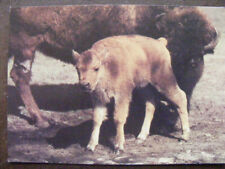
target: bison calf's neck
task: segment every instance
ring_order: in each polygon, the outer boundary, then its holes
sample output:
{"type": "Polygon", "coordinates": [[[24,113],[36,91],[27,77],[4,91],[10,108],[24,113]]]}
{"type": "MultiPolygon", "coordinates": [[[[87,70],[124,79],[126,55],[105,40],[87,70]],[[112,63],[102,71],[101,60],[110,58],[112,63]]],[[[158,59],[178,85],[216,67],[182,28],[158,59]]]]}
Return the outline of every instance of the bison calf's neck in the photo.
{"type": "MultiPolygon", "coordinates": [[[[179,88],[171,66],[171,57],[166,47],[167,41],[165,38],[159,38],[158,40],[138,35],[130,35],[128,36],[115,36],[106,38],[95,43],[92,48],[80,54],[74,51],[73,52],[73,57],[77,62],[76,66],[79,72],[80,78],[80,83],[86,86],[97,95],[97,99],[94,100],[95,103],[93,116],[94,126],[90,141],[87,148],[93,151],[98,143],[99,133],[102,122],[105,118],[106,110],[106,105],[112,97],[115,99],[115,105],[114,118],[116,129],[115,149],[119,151],[124,150],[124,144],[125,140],[124,133],[124,127],[127,118],[133,90],[137,87],[145,87],[150,84],[156,88],[161,93],[167,97],[177,108],[181,121],[183,133],[183,139],[187,140],[189,135],[189,128],[186,94],[179,88]]],[[[151,87],[145,91],[149,93],[146,96],[146,113],[143,125],[140,133],[138,136],[139,139],[145,139],[148,135],[155,108],[155,102],[153,92],[151,92],[151,87]]]]}

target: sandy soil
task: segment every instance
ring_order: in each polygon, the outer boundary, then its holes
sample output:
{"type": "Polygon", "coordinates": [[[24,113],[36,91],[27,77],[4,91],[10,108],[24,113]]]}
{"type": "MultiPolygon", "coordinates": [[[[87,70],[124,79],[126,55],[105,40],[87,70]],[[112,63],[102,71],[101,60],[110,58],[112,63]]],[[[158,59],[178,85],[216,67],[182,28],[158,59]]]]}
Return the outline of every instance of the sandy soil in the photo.
{"type": "MultiPolygon", "coordinates": [[[[178,141],[181,133],[179,121],[177,125],[178,130],[170,130],[164,127],[162,123],[155,123],[147,140],[142,143],[137,143],[135,138],[141,127],[141,121],[135,120],[135,116],[130,115],[125,131],[126,137],[125,152],[121,154],[117,155],[113,153],[112,145],[115,132],[112,120],[106,121],[102,127],[100,138],[100,143],[94,154],[84,150],[90,136],[92,126],[91,117],[91,109],[90,98],[88,94],[81,91],[77,85],[77,76],[75,68],[71,65],[45,56],[38,52],[35,54],[39,55],[35,61],[32,69],[33,73],[32,80],[32,89],[34,96],[44,115],[53,125],[46,129],[38,129],[33,125],[28,123],[29,116],[19,98],[10,78],[8,78],[8,146],[8,162],[32,162],[53,163],[106,164],[161,164],[184,163],[225,163],[225,157],[225,77],[225,50],[224,46],[225,42],[225,8],[215,9],[201,8],[212,20],[220,34],[220,39],[214,54],[205,56],[205,69],[204,74],[194,91],[191,103],[190,117],[191,135],[189,142],[178,141]]],[[[10,60],[8,66],[11,71],[12,60],[10,60]]],[[[138,111],[142,109],[136,105],[135,109],[138,111]]]]}

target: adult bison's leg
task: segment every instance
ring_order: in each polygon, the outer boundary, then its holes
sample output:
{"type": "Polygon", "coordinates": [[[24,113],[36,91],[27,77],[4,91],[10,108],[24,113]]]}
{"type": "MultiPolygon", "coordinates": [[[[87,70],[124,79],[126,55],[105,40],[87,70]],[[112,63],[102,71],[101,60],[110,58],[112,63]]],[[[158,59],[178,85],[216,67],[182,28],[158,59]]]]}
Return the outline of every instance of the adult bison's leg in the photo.
{"type": "Polygon", "coordinates": [[[144,121],[142,126],[141,131],[138,136],[137,138],[141,141],[138,142],[141,142],[146,139],[149,134],[149,132],[152,120],[154,115],[155,109],[155,102],[154,100],[150,100],[146,102],[146,106],[145,113],[144,121]]]}
{"type": "Polygon", "coordinates": [[[129,108],[130,99],[129,99],[126,97],[122,98],[115,98],[115,104],[114,121],[116,126],[116,130],[115,147],[115,151],[116,153],[120,153],[120,151],[124,151],[124,144],[125,140],[124,131],[124,125],[125,125],[128,114],[129,108]]]}
{"type": "Polygon", "coordinates": [[[107,111],[107,108],[102,106],[98,106],[94,108],[93,117],[93,128],[90,140],[87,146],[87,149],[93,151],[95,150],[96,145],[98,145],[99,139],[100,128],[102,124],[102,123],[105,119],[107,111]]]}
{"type": "Polygon", "coordinates": [[[32,64],[34,57],[34,55],[36,48],[40,41],[40,38],[36,37],[31,38],[27,37],[25,39],[23,38],[20,39],[23,46],[19,49],[12,51],[13,54],[15,58],[14,61],[13,67],[11,71],[11,77],[13,80],[26,108],[30,114],[35,123],[38,127],[45,127],[49,126],[48,122],[44,120],[38,107],[32,95],[29,83],[30,82],[31,74],[31,70],[32,64]]]}
{"type": "Polygon", "coordinates": [[[204,62],[203,57],[199,57],[199,58],[195,60],[193,58],[187,66],[185,72],[180,79],[178,83],[182,90],[186,93],[188,104],[188,111],[190,108],[190,102],[193,90],[195,87],[197,83],[200,79],[203,73],[204,67],[204,62]]]}

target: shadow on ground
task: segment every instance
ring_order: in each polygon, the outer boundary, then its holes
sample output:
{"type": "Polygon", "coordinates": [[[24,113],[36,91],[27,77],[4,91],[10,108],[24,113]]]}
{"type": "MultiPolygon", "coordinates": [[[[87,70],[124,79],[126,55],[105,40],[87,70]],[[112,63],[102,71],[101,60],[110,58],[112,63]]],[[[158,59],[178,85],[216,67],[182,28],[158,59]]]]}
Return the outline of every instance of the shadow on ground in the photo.
{"type": "MultiPolygon", "coordinates": [[[[58,111],[62,112],[70,110],[74,110],[90,108],[91,106],[91,99],[89,94],[83,91],[81,86],[77,85],[62,84],[60,85],[45,85],[41,86],[35,85],[31,86],[32,93],[40,109],[50,110],[51,111],[58,111]]],[[[22,102],[15,87],[13,86],[8,86],[8,112],[10,112],[14,113],[18,111],[18,107],[24,104],[22,102]]]]}
{"type": "MultiPolygon", "coordinates": [[[[33,95],[40,109],[59,112],[66,112],[73,109],[75,114],[77,110],[84,110],[92,107],[91,99],[89,94],[83,91],[81,87],[77,85],[51,85],[37,86],[35,85],[31,87],[33,95]]],[[[59,127],[56,133],[53,137],[48,137],[44,139],[55,148],[66,148],[73,144],[78,144],[84,148],[87,144],[91,135],[92,125],[92,120],[88,120],[73,126],[59,127]]],[[[171,111],[167,106],[161,104],[156,107],[156,112],[153,119],[150,134],[156,134],[163,135],[168,137],[172,137],[169,133],[175,131],[175,126],[177,119],[177,114],[171,111]]],[[[133,100],[130,106],[130,110],[125,129],[125,134],[131,134],[137,136],[141,129],[141,127],[144,118],[145,108],[143,99],[139,96],[138,92],[133,92],[133,100]]],[[[113,122],[112,113],[114,109],[114,104],[113,99],[108,106],[109,117],[108,115],[108,120],[104,122],[101,128],[100,137],[100,144],[104,145],[112,149],[113,149],[112,139],[115,134],[115,127],[113,122]]],[[[22,102],[14,86],[8,86],[8,112],[26,120],[30,119],[20,113],[18,107],[22,105],[22,102]]],[[[82,114],[85,116],[85,113],[82,114]]]]}

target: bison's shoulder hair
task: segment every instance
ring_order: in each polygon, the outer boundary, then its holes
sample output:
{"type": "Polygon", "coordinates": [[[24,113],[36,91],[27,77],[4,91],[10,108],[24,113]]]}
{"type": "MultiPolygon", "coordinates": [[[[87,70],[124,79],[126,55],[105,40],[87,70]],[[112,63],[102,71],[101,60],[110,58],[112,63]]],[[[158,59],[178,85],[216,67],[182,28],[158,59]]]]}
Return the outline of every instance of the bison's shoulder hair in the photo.
{"type": "Polygon", "coordinates": [[[169,47],[168,45],[168,47],[174,57],[178,58],[179,57],[175,55],[181,54],[184,56],[188,56],[187,51],[190,55],[193,52],[202,51],[206,45],[213,41],[217,38],[217,34],[214,27],[211,24],[206,16],[196,8],[174,8],[176,9],[172,10],[165,15],[163,17],[157,25],[158,28],[162,35],[163,34],[168,40],[169,47]],[[190,49],[191,49],[193,50],[191,52],[190,49]]]}

